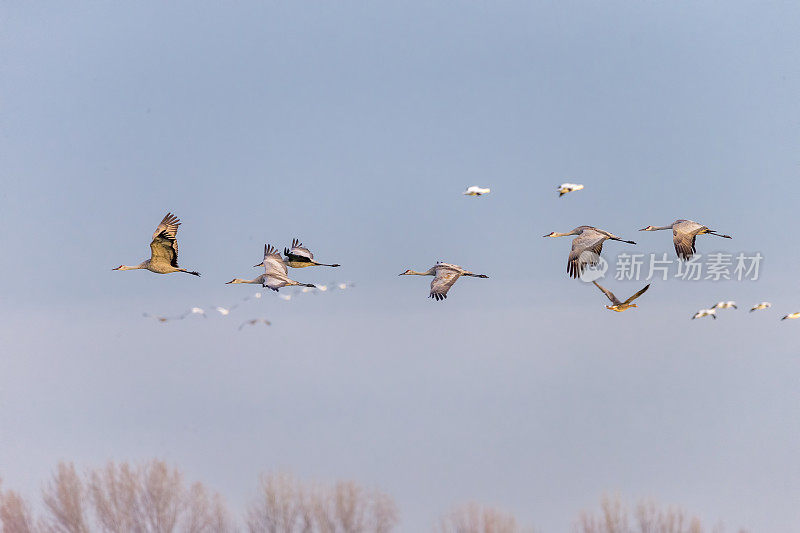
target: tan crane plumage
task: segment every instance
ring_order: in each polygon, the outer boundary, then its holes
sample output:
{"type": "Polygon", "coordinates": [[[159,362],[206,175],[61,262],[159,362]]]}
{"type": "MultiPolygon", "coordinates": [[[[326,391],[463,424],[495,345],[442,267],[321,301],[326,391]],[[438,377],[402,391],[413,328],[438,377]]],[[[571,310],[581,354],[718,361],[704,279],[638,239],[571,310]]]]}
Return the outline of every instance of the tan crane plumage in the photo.
{"type": "Polygon", "coordinates": [[[717,236],[723,238],[731,239],[731,236],[721,234],[699,223],[690,220],[680,219],[674,222],[670,225],[658,227],[652,226],[648,226],[638,231],[654,231],[671,229],[673,232],[673,241],[676,252],[680,259],[687,260],[691,258],[696,251],[695,244],[695,240],[698,235],[708,234],[717,236]]]}
{"type": "Polygon", "coordinates": [[[166,274],[176,272],[182,272],[194,275],[200,276],[199,272],[187,270],[178,266],[178,246],[176,237],[180,221],[173,213],[167,213],[153,234],[150,246],[151,250],[151,258],[133,266],[122,265],[112,270],[126,270],[145,269],[158,274],[166,274]]]}

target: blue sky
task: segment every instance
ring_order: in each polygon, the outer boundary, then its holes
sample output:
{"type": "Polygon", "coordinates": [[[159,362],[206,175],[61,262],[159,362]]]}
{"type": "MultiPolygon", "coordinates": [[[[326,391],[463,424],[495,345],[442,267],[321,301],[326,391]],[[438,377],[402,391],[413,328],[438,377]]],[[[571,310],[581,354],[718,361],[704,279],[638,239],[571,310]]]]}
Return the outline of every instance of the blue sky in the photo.
{"type": "MultiPolygon", "coordinates": [[[[0,302],[0,470],[7,486],[34,493],[60,458],[90,465],[113,459],[166,458],[225,494],[236,509],[244,506],[255,491],[258,471],[283,469],[311,479],[352,478],[390,493],[402,511],[402,531],[422,531],[452,504],[472,499],[502,507],[545,531],[566,531],[575,515],[608,490],[681,504],[711,521],[775,532],[797,530],[800,483],[797,323],[777,320],[800,306],[795,274],[800,256],[790,237],[798,203],[791,191],[798,175],[800,8],[789,3],[681,2],[322,3],[139,3],[134,7],[90,2],[79,7],[4,3],[0,87],[2,100],[0,209],[3,287],[0,302]],[[564,273],[569,239],[542,239],[543,234],[594,224],[640,244],[606,244],[609,259],[621,251],[673,253],[668,233],[638,233],[643,226],[668,224],[677,218],[691,218],[735,237],[730,241],[701,236],[698,251],[761,252],[764,262],[759,282],[655,282],[635,311],[608,313],[602,293],[564,273]],[[296,236],[323,261],[342,263],[341,269],[292,271],[301,282],[355,281],[354,290],[282,301],[268,294],[229,315],[165,325],[142,319],[142,312],[176,314],[194,305],[231,304],[254,289],[223,282],[256,275],[264,242],[285,246],[296,236]],[[110,270],[146,259],[150,234],[168,209],[181,217],[181,265],[204,273],[201,278],[110,270]],[[459,281],[445,303],[426,300],[428,280],[396,276],[407,268],[422,270],[442,259],[491,276],[459,281]],[[762,313],[723,311],[718,321],[689,321],[692,312],[729,298],[746,307],[768,299],[775,307],[762,313]],[[267,316],[274,326],[237,332],[240,319],[267,316]],[[559,199],[554,188],[564,180],[584,183],[586,189],[559,199]],[[474,183],[493,188],[486,198],[464,198],[460,192],[474,183]]],[[[606,284],[619,295],[634,293],[643,283],[611,280],[606,284]]]]}

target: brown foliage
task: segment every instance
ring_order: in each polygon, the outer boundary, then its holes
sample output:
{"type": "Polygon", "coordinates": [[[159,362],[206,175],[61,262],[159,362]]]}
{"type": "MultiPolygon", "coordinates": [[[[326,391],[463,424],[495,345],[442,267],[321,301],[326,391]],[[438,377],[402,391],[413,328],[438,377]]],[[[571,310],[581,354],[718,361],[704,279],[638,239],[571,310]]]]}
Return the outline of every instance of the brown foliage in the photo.
{"type": "Polygon", "coordinates": [[[442,517],[435,531],[439,533],[512,533],[533,532],[531,528],[524,528],[519,525],[513,515],[497,509],[472,502],[452,509],[448,514],[442,517]]]}

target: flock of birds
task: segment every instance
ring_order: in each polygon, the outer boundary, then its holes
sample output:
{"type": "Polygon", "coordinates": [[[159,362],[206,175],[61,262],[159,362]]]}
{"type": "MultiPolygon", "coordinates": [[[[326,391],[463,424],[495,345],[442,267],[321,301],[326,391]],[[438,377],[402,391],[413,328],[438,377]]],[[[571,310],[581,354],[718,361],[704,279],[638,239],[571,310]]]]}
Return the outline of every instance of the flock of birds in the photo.
{"type": "MultiPolygon", "coordinates": [[[[328,290],[328,286],[295,281],[288,276],[288,266],[297,269],[315,266],[336,267],[341,265],[316,262],[312,252],[297,239],[293,239],[290,247],[284,247],[283,256],[277,248],[265,243],[263,261],[254,267],[264,267],[264,273],[252,279],[235,278],[225,284],[257,284],[277,292],[282,288],[295,286],[302,287],[301,292],[316,290],[322,292],[328,290]]],[[[181,222],[173,213],[167,213],[153,233],[150,245],[151,257],[135,265],[122,265],[112,270],[128,270],[145,269],[158,274],[181,272],[196,276],[201,274],[178,266],[177,232],[181,222]]],[[[584,225],[567,232],[551,232],[543,237],[574,236],[567,260],[567,274],[574,279],[580,277],[587,268],[598,265],[603,245],[607,239],[634,245],[634,241],[624,239],[610,232],[591,226],[584,225]]],[[[674,250],[680,260],[689,260],[696,253],[696,236],[707,234],[728,239],[733,238],[691,220],[679,219],[666,226],[648,226],[638,231],[672,230],[674,250]]],[[[476,274],[458,265],[442,262],[438,262],[426,271],[407,270],[399,275],[433,276],[430,286],[429,298],[439,301],[447,298],[448,292],[460,277],[488,278],[487,274],[476,274]]],[[[605,308],[617,312],[622,312],[638,306],[633,302],[649,289],[649,284],[622,302],[610,291],[595,281],[591,281],[612,303],[605,308]]],[[[722,301],[707,309],[702,309],[693,315],[692,319],[710,316],[715,320],[717,309],[738,309],[734,301],[722,301]]],[[[194,307],[176,318],[144,314],[161,322],[183,319],[193,315],[206,316],[205,309],[194,307]]],[[[557,189],[560,196],[584,189],[583,184],[563,183],[557,189]]],[[[472,185],[463,194],[469,196],[482,196],[490,193],[490,189],[472,185]]],[[[239,329],[248,325],[271,324],[267,319],[257,318],[245,321],[239,329]]],[[[751,312],[770,308],[772,303],[762,302],[750,308],[751,312]]],[[[237,306],[213,308],[221,314],[226,316],[237,306]]],[[[785,315],[782,320],[800,318],[800,311],[785,315]]],[[[332,286],[343,290],[353,285],[347,283],[340,283],[332,286]]],[[[285,300],[291,299],[291,295],[278,295],[285,300]]],[[[260,298],[262,293],[255,293],[254,298],[260,298]]]]}

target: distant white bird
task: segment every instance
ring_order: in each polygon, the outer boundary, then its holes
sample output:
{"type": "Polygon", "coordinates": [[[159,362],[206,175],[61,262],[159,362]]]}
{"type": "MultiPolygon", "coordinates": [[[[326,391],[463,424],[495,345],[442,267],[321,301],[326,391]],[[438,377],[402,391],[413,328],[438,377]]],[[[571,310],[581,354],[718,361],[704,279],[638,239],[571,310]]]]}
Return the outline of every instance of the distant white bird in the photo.
{"type": "Polygon", "coordinates": [[[568,193],[580,190],[584,188],[584,185],[580,184],[568,183],[563,183],[556,189],[559,193],[559,197],[560,197],[568,193]]]}
{"type": "Polygon", "coordinates": [[[207,319],[207,316],[204,310],[204,309],[197,307],[192,307],[190,310],[183,315],[184,318],[190,315],[194,315],[197,314],[202,316],[207,319]]]}
{"type": "Polygon", "coordinates": [[[346,289],[354,287],[354,284],[349,282],[344,282],[342,283],[336,283],[335,287],[340,290],[346,290],[346,289]]]}
{"type": "Polygon", "coordinates": [[[800,312],[793,312],[795,313],[791,313],[784,316],[781,320],[792,319],[796,319],[800,318],[800,312]]]}
{"type": "Polygon", "coordinates": [[[328,290],[328,286],[326,285],[316,285],[316,289],[321,292],[325,292],[328,290]]]}
{"type": "Polygon", "coordinates": [[[411,270],[407,270],[399,275],[408,275],[435,276],[431,283],[429,298],[433,298],[438,301],[447,298],[448,291],[452,287],[459,277],[464,276],[483,278],[489,278],[484,274],[476,274],[466,270],[457,265],[440,262],[438,262],[426,272],[419,272],[411,270]]]}
{"type": "Polygon", "coordinates": [[[176,237],[180,221],[175,215],[167,212],[153,234],[150,246],[151,250],[151,258],[132,266],[122,265],[112,270],[124,270],[145,269],[160,274],[179,272],[200,276],[197,271],[189,271],[178,266],[178,246],[176,237]]]}
{"type": "Polygon", "coordinates": [[[292,297],[292,295],[290,294],[278,294],[277,296],[281,299],[285,301],[290,301],[292,297]]]}
{"type": "Polygon", "coordinates": [[[218,312],[223,316],[228,316],[232,310],[236,308],[237,306],[235,305],[228,308],[217,306],[214,309],[218,312]]]}
{"type": "Polygon", "coordinates": [[[692,318],[693,319],[701,318],[706,316],[710,316],[714,319],[716,319],[716,311],[715,307],[710,309],[702,309],[697,312],[692,318]]]}
{"type": "Polygon", "coordinates": [[[735,302],[733,301],[720,301],[713,306],[712,309],[730,309],[728,308],[738,309],[735,302]]]}
{"type": "Polygon", "coordinates": [[[244,326],[248,325],[253,326],[259,323],[263,323],[263,324],[268,326],[272,324],[269,320],[262,318],[254,318],[256,319],[251,319],[244,322],[239,326],[238,330],[242,330],[244,326]]]}
{"type": "Polygon", "coordinates": [[[263,286],[276,291],[283,287],[290,286],[300,286],[312,288],[316,286],[312,284],[302,283],[289,279],[287,266],[276,249],[270,245],[265,244],[264,257],[264,261],[254,267],[264,266],[265,272],[263,282],[263,286]]]}
{"type": "Polygon", "coordinates": [[[679,219],[669,225],[660,227],[650,226],[643,228],[638,231],[654,231],[671,229],[673,232],[673,241],[676,252],[680,259],[689,260],[696,251],[695,244],[696,236],[705,234],[709,234],[728,239],[733,237],[721,234],[705,226],[690,220],[679,219]]]}
{"type": "Polygon", "coordinates": [[[302,268],[312,266],[318,266],[339,267],[339,264],[324,264],[314,261],[314,256],[312,252],[303,246],[303,245],[296,237],[292,242],[292,247],[290,250],[288,247],[284,249],[284,254],[285,256],[284,263],[293,268],[302,268]]]}
{"type": "Polygon", "coordinates": [[[542,237],[560,237],[564,236],[577,235],[573,240],[571,250],[568,256],[567,269],[568,274],[573,278],[578,278],[583,272],[586,266],[595,265],[598,263],[604,242],[609,239],[630,244],[637,244],[633,241],[625,240],[609,232],[590,226],[579,226],[569,232],[564,233],[552,232],[542,237]]]}
{"type": "Polygon", "coordinates": [[[750,308],[750,312],[766,309],[772,306],[773,305],[769,302],[762,302],[750,308]]]}
{"type": "Polygon", "coordinates": [[[466,191],[463,192],[464,195],[471,196],[479,196],[490,193],[491,189],[489,188],[482,188],[478,186],[469,186],[466,191]]]}

